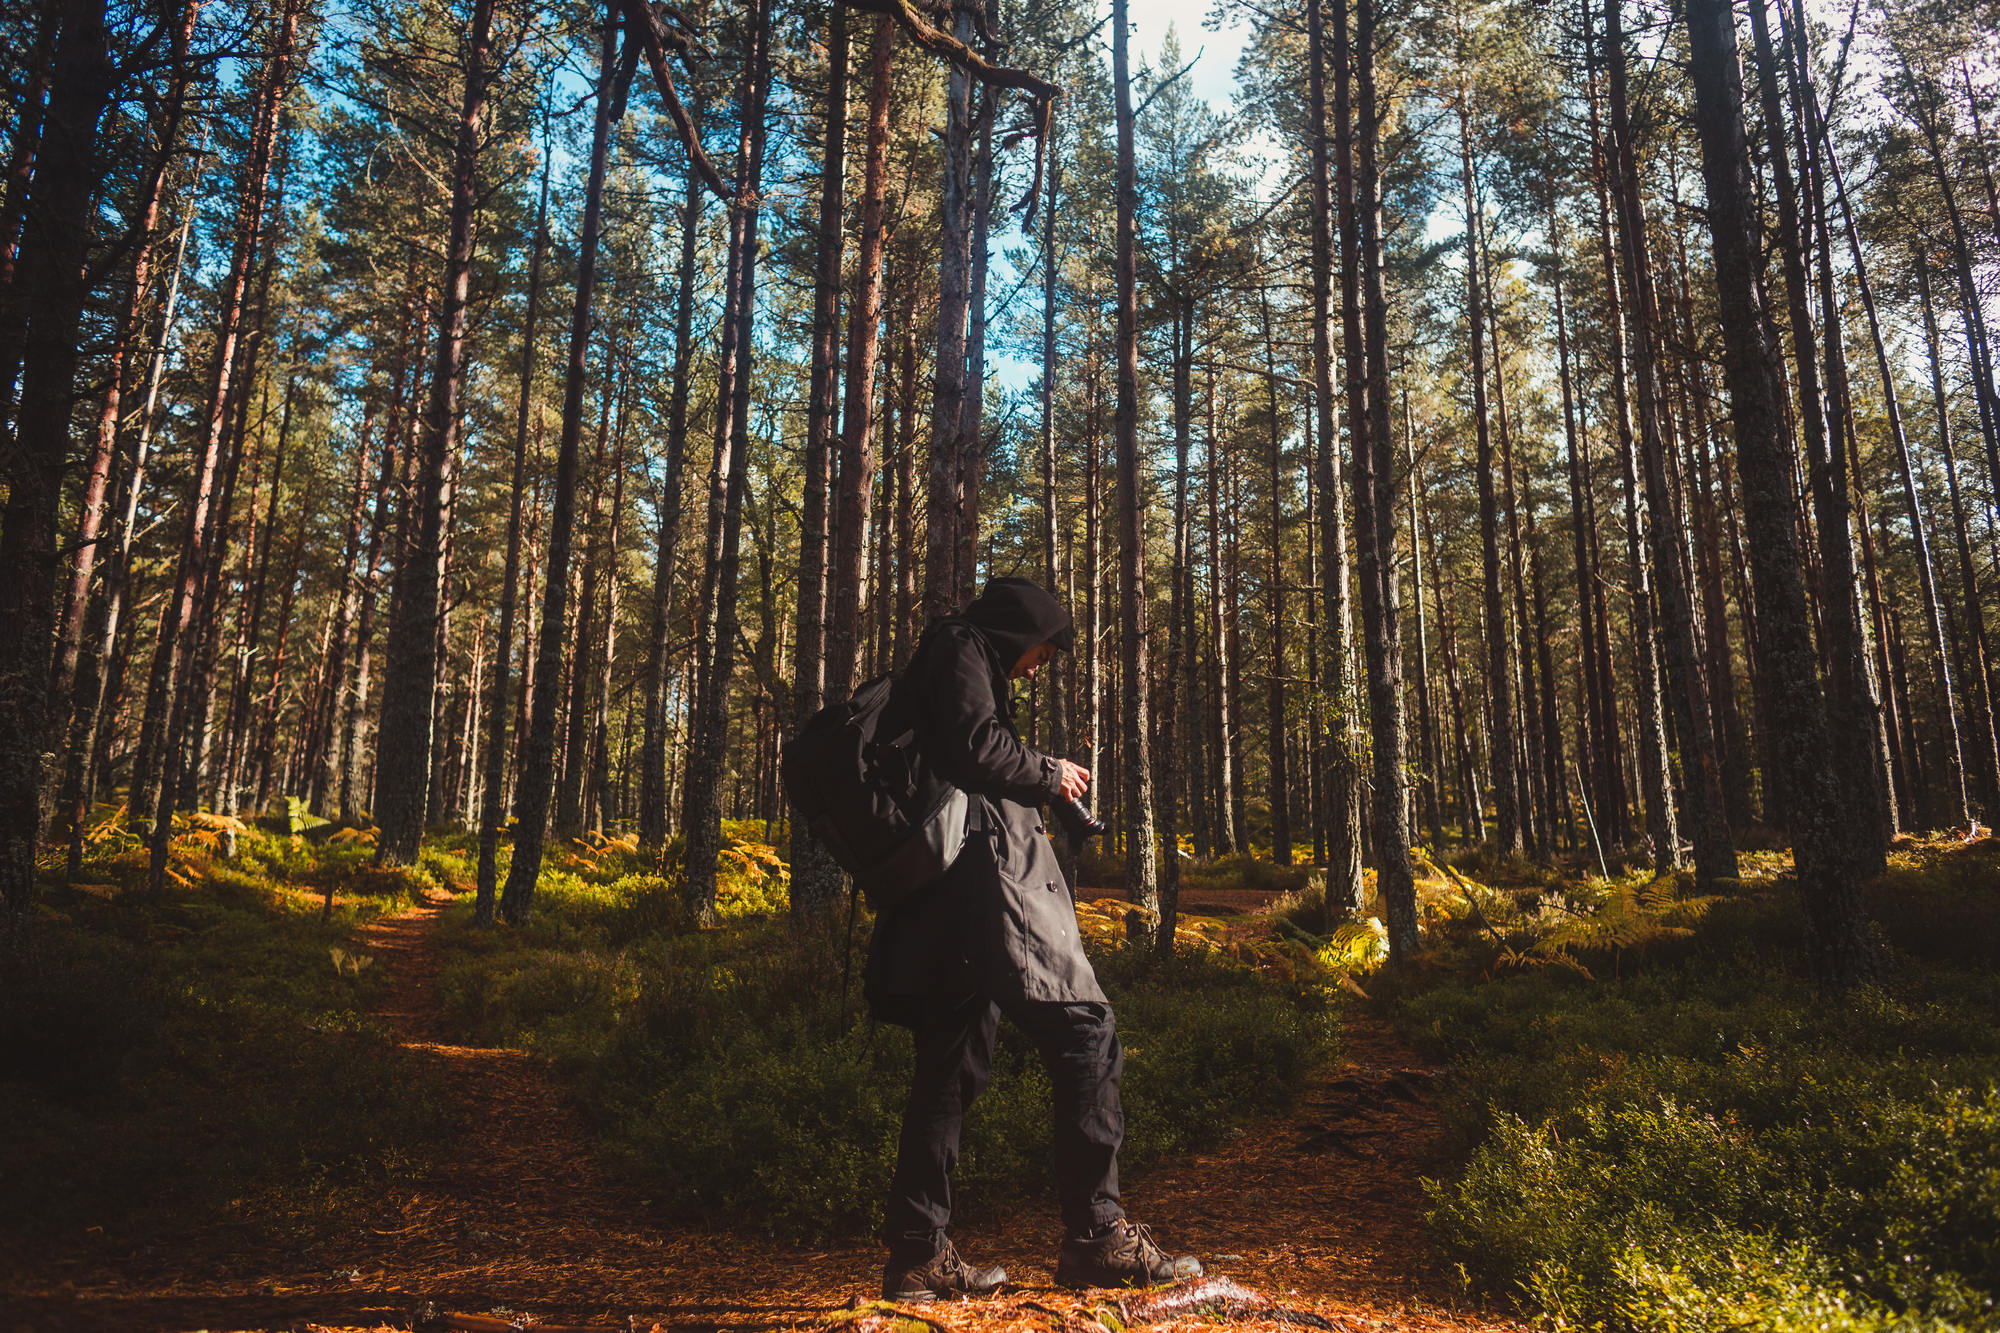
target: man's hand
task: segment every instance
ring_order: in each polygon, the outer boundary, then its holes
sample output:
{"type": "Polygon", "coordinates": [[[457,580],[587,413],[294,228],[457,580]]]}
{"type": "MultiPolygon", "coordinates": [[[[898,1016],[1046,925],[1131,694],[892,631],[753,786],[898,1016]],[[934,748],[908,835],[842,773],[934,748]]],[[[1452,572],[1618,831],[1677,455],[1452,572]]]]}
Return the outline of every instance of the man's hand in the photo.
{"type": "Polygon", "coordinates": [[[1061,778],[1060,792],[1063,796],[1073,800],[1078,800],[1088,791],[1092,777],[1088,770],[1065,759],[1059,759],[1061,778]]]}

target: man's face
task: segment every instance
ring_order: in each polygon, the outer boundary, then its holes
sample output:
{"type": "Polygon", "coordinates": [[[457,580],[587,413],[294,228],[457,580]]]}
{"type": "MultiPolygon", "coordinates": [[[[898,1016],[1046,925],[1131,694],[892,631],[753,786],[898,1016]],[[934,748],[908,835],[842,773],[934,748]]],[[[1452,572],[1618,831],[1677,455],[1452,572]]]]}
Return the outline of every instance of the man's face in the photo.
{"type": "Polygon", "coordinates": [[[1031,678],[1037,669],[1052,658],[1057,650],[1053,642],[1045,641],[1027,651],[1016,664],[1011,673],[1011,678],[1017,679],[1031,678]]]}

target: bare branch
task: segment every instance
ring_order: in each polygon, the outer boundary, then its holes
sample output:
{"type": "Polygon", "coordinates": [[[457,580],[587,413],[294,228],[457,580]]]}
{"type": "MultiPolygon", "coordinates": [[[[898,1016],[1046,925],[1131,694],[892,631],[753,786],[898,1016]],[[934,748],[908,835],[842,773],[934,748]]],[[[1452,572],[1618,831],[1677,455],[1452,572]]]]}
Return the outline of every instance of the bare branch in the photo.
{"type": "Polygon", "coordinates": [[[917,45],[949,60],[973,78],[990,87],[1014,88],[1045,102],[1058,98],[1062,91],[1055,83],[1025,70],[996,64],[958,39],[927,21],[924,11],[930,7],[920,5],[917,0],[839,0],[846,8],[891,16],[896,19],[917,45]]]}
{"type": "Polygon", "coordinates": [[[703,149],[698,130],[678,96],[666,58],[668,47],[683,55],[689,48],[688,39],[661,23],[657,11],[645,0],[620,0],[631,30],[638,35],[661,97],[679,132],[692,167],[717,199],[728,200],[734,198],[735,192],[722,178],[703,149]]]}

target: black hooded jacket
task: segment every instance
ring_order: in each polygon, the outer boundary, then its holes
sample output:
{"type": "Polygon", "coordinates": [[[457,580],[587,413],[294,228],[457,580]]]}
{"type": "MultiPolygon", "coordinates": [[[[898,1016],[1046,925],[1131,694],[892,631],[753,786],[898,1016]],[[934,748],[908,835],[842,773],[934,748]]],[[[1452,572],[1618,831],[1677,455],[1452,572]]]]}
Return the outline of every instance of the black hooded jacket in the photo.
{"type": "Polygon", "coordinates": [[[1023,744],[1014,728],[1010,673],[1023,654],[1049,640],[1067,649],[1074,635],[1071,619],[1054,597],[1026,579],[995,579],[963,615],[939,620],[926,632],[903,676],[903,704],[912,710],[926,755],[940,773],[974,798],[967,843],[950,871],[936,884],[878,917],[871,940],[866,984],[872,1012],[885,1021],[909,1023],[932,1000],[971,993],[1052,1002],[1106,1002],[1080,944],[1074,906],[1038,808],[1060,794],[1060,763],[1023,744]]]}

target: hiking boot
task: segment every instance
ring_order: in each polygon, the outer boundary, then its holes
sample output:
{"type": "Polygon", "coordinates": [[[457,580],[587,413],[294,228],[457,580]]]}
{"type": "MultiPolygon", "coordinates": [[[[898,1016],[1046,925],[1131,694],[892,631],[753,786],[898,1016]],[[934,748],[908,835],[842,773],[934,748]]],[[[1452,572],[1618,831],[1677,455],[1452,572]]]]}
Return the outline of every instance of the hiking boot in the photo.
{"type": "Polygon", "coordinates": [[[948,1239],[930,1257],[904,1262],[892,1256],[884,1271],[882,1294],[885,1300],[901,1303],[924,1302],[951,1295],[984,1296],[997,1291],[1007,1280],[1006,1272],[1000,1265],[976,1268],[966,1263],[948,1239]]]}
{"type": "Polygon", "coordinates": [[[1147,1227],[1121,1218],[1100,1228],[1089,1237],[1069,1237],[1062,1244],[1055,1274],[1056,1284],[1069,1287],[1150,1286],[1202,1275],[1202,1266],[1194,1256],[1168,1256],[1154,1241],[1147,1227]]]}

